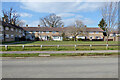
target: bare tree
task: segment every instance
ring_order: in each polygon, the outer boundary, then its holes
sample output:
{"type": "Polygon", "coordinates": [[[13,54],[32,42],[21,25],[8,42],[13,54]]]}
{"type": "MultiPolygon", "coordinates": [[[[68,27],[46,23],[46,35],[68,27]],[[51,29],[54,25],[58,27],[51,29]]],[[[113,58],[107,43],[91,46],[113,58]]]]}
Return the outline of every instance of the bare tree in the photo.
{"type": "Polygon", "coordinates": [[[13,8],[10,8],[8,11],[4,10],[2,10],[3,16],[3,17],[6,21],[6,22],[15,24],[16,25],[19,20],[18,18],[20,17],[19,14],[17,14],[16,10],[13,10],[13,8]]]}
{"type": "Polygon", "coordinates": [[[78,20],[76,20],[75,23],[67,28],[66,33],[68,35],[70,35],[74,37],[74,41],[76,41],[76,36],[81,35],[82,36],[86,36],[87,31],[86,33],[86,27],[83,23],[82,21],[78,20]]]}
{"type": "Polygon", "coordinates": [[[102,10],[102,16],[105,21],[107,25],[108,26],[104,25],[105,31],[107,34],[107,45],[108,43],[108,38],[110,33],[114,28],[115,30],[116,25],[117,27],[118,21],[118,2],[109,2],[105,3],[101,10],[102,10]]]}
{"type": "Polygon", "coordinates": [[[23,20],[17,20],[16,23],[17,25],[23,27],[25,25],[25,21],[23,20]]]}
{"type": "Polygon", "coordinates": [[[46,27],[62,27],[63,23],[61,20],[62,20],[60,16],[56,16],[56,14],[51,14],[45,17],[40,19],[40,24],[41,24],[46,27]]]}

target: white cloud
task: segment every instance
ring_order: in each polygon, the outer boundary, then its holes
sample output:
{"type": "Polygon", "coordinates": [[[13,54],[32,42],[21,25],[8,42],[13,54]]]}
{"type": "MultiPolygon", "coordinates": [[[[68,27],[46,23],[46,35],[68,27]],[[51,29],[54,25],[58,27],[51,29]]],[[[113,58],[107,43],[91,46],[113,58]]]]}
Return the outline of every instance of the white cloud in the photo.
{"type": "MultiPolygon", "coordinates": [[[[95,11],[99,9],[101,6],[102,8],[103,3],[87,2],[82,3],[84,2],[22,2],[21,8],[30,10],[35,12],[44,13],[55,13],[59,16],[61,16],[63,20],[61,21],[63,21],[66,26],[67,24],[67,26],[72,24],[72,22],[73,24],[75,20],[78,19],[82,20],[84,23],[84,24],[89,25],[94,23],[95,21],[89,18],[86,18],[81,15],[76,14],[76,12],[86,12],[95,11]]],[[[39,23],[39,21],[34,21],[28,25],[32,26],[37,26],[39,23]]]]}
{"type": "Polygon", "coordinates": [[[63,19],[62,21],[63,21],[65,26],[68,26],[74,24],[75,18],[71,18],[67,19],[63,19]]]}
{"type": "Polygon", "coordinates": [[[87,2],[82,3],[84,2],[22,2],[22,4],[21,8],[26,9],[28,9],[36,12],[45,13],[58,13],[56,14],[60,13],[58,14],[63,13],[71,12],[84,11],[92,11],[96,10],[104,4],[100,3],[97,3],[93,2],[95,3],[87,2]]]}
{"type": "Polygon", "coordinates": [[[19,13],[21,17],[32,17],[32,14],[26,13],[19,13]]]}
{"type": "Polygon", "coordinates": [[[94,24],[96,22],[93,20],[88,18],[84,18],[83,20],[84,24],[89,25],[94,24]]]}
{"type": "Polygon", "coordinates": [[[103,4],[104,3],[98,3],[92,2],[94,3],[90,2],[88,3],[83,4],[76,9],[82,11],[87,11],[85,12],[90,11],[94,11],[101,8],[103,4]]]}
{"type": "Polygon", "coordinates": [[[0,0],[3,2],[117,2],[115,1],[119,2],[119,0],[0,0]]]}
{"type": "Polygon", "coordinates": [[[32,21],[27,23],[29,27],[37,27],[39,23],[39,20],[35,20],[37,21],[32,21]]]}
{"type": "Polygon", "coordinates": [[[77,19],[82,21],[85,25],[90,25],[95,23],[95,21],[89,18],[83,18],[85,17],[81,18],[72,18],[61,20],[65,23],[64,24],[68,26],[74,24],[75,20],[77,20],[77,19]]]}
{"type": "Polygon", "coordinates": [[[75,16],[75,14],[69,13],[60,13],[62,14],[57,14],[57,16],[66,17],[70,17],[75,16]]]}

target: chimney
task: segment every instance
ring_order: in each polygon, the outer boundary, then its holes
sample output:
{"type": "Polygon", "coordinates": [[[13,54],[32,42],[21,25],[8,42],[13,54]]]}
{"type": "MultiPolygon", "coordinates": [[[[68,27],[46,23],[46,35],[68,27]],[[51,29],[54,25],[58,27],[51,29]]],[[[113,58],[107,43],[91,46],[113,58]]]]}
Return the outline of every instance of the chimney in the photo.
{"type": "Polygon", "coordinates": [[[37,26],[40,27],[40,25],[37,26]]]}
{"type": "Polygon", "coordinates": [[[28,24],[26,24],[27,29],[28,28],[28,24]]]}
{"type": "Polygon", "coordinates": [[[26,27],[28,27],[28,24],[26,24],[26,27]]]}

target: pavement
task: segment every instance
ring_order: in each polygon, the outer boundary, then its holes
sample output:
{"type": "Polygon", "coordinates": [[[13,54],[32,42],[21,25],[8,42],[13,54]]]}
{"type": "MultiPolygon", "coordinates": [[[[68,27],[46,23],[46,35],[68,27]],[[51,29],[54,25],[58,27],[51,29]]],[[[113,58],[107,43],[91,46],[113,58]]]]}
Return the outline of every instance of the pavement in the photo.
{"type": "Polygon", "coordinates": [[[76,56],[78,57],[30,57],[22,59],[11,58],[7,58],[7,57],[2,58],[2,77],[5,78],[118,78],[118,57],[101,57],[97,58],[85,57],[80,57],[76,56]]]}
{"type": "Polygon", "coordinates": [[[118,53],[120,51],[116,50],[92,50],[88,51],[0,51],[0,54],[5,53],[13,54],[14,53],[20,54],[33,53],[47,53],[51,54],[56,53],[54,54],[59,53],[118,53]]]}

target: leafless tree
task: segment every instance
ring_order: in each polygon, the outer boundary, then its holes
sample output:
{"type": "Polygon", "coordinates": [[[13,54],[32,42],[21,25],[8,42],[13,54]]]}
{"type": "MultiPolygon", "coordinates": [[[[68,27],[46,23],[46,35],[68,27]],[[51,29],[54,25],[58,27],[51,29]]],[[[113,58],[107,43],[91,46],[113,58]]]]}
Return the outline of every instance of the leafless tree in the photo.
{"type": "Polygon", "coordinates": [[[62,27],[63,23],[62,20],[60,16],[56,16],[56,14],[51,14],[47,16],[40,19],[40,24],[46,27],[62,27]]]}
{"type": "Polygon", "coordinates": [[[68,35],[70,35],[74,37],[74,41],[76,41],[76,36],[81,35],[82,36],[86,36],[87,32],[86,31],[86,27],[83,23],[82,21],[78,20],[76,20],[75,23],[67,28],[66,33],[68,35]]]}
{"type": "Polygon", "coordinates": [[[19,14],[17,14],[16,10],[13,10],[13,8],[10,8],[8,11],[4,10],[2,10],[3,16],[3,17],[6,21],[6,22],[15,24],[16,25],[19,19],[18,18],[20,17],[19,14]]]}
{"type": "Polygon", "coordinates": [[[25,25],[25,21],[21,20],[17,20],[16,23],[17,25],[23,27],[25,25]]]}
{"type": "Polygon", "coordinates": [[[105,25],[105,30],[107,34],[107,45],[108,43],[108,38],[111,31],[112,33],[112,30],[114,30],[118,23],[118,2],[108,2],[106,3],[105,3],[101,10],[103,19],[104,19],[107,25],[106,27],[105,25]]]}

